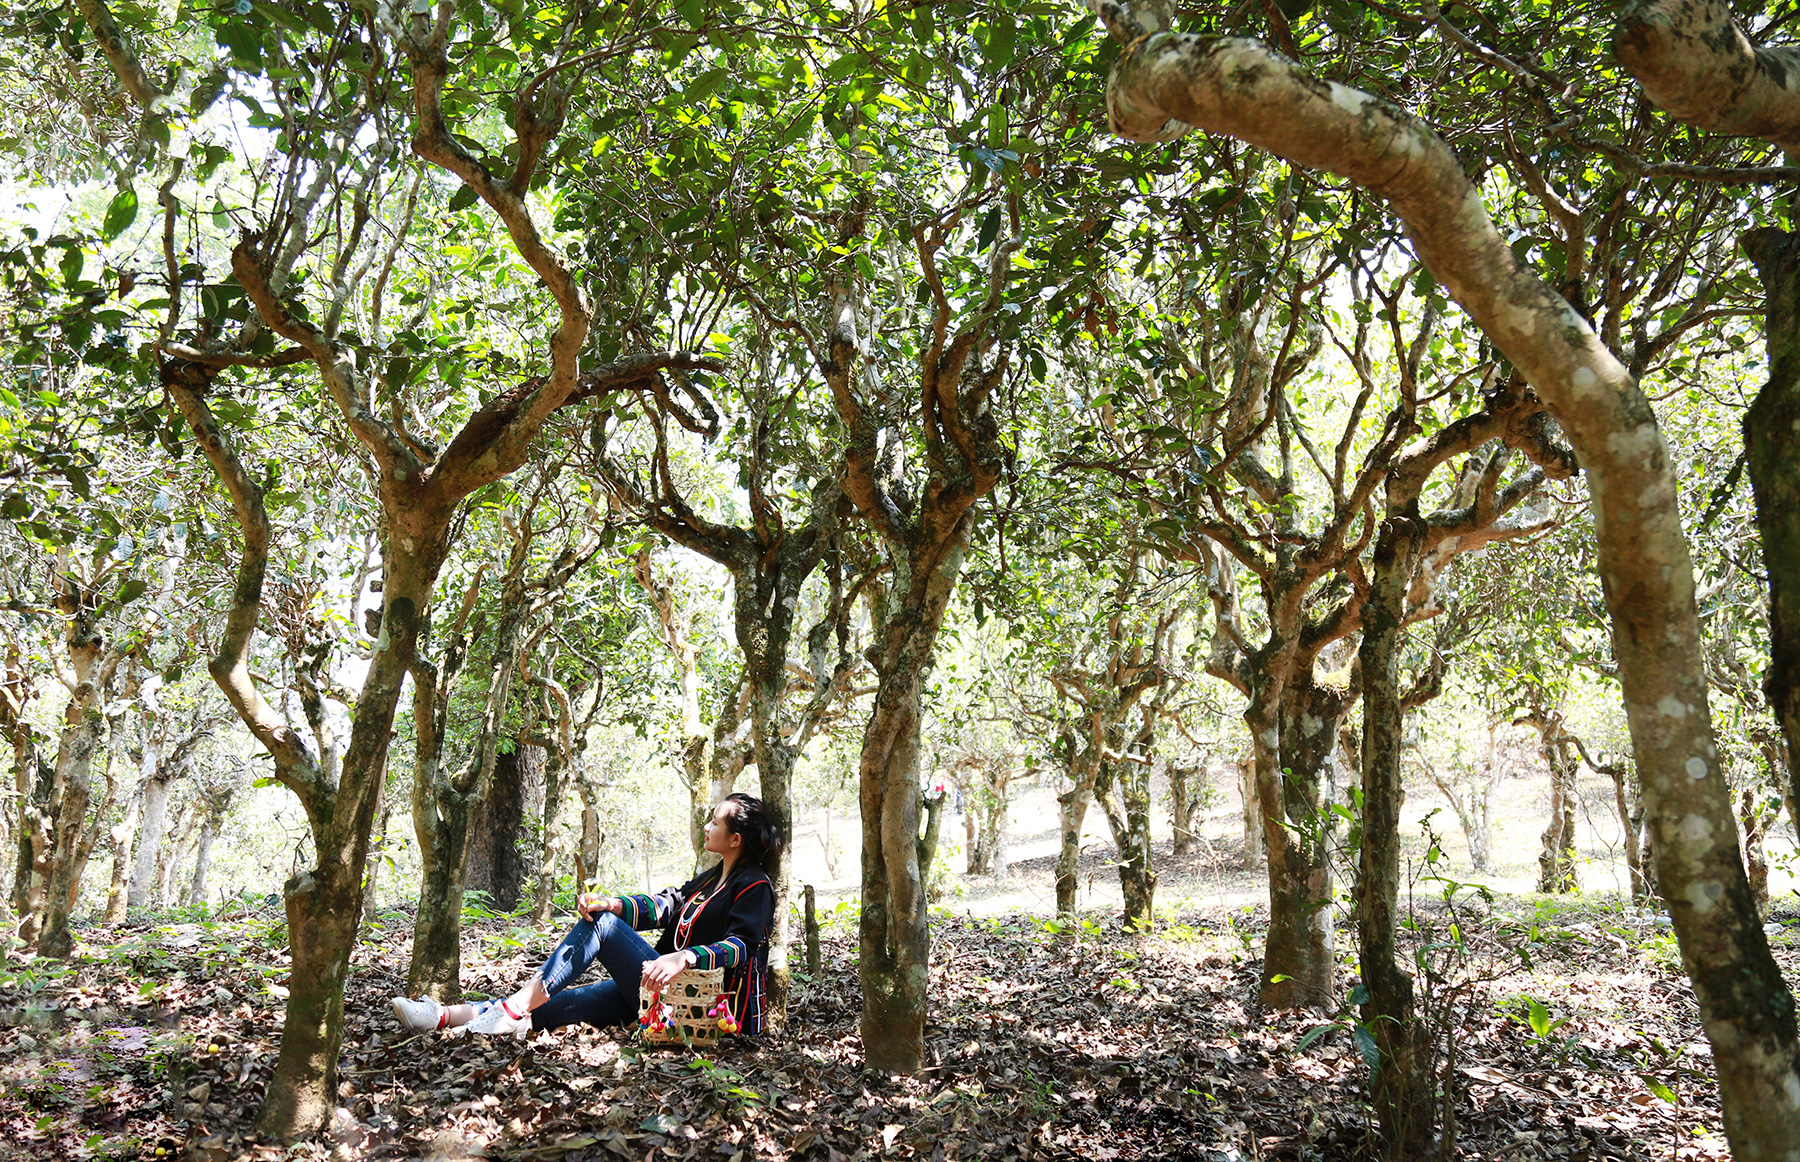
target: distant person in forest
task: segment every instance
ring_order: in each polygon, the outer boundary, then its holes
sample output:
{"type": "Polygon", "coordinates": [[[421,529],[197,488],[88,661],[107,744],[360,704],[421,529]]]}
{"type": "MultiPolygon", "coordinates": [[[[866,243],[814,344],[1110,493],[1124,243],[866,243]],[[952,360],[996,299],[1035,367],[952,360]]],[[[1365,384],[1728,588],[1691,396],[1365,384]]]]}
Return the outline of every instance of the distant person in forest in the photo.
{"type": "Polygon", "coordinates": [[[730,1011],[746,1037],[763,1031],[768,943],[776,899],[765,865],[781,853],[784,840],[759,798],[737,792],[721,802],[706,830],[704,849],[720,856],[720,862],[680,887],[654,894],[617,897],[583,894],[576,905],[581,917],[539,970],[512,996],[503,1000],[444,1006],[429,998],[392,998],[392,1006],[401,1023],[411,1030],[515,1035],[582,1022],[599,1027],[630,1024],[637,1018],[640,981],[661,991],[685,968],[726,969],[724,984],[730,1011]],[[576,989],[570,987],[597,960],[611,977],[576,989]],[[654,948],[638,932],[659,927],[663,930],[654,948]]]}

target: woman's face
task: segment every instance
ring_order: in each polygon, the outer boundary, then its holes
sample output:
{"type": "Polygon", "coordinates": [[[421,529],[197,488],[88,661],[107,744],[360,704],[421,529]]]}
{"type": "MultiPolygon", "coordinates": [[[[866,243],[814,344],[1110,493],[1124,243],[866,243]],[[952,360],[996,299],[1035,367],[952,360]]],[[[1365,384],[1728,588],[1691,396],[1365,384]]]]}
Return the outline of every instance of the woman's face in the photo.
{"type": "Polygon", "coordinates": [[[729,820],[730,808],[728,804],[721,804],[716,810],[712,819],[706,826],[704,849],[722,856],[730,854],[741,846],[743,838],[732,831],[729,820]]]}

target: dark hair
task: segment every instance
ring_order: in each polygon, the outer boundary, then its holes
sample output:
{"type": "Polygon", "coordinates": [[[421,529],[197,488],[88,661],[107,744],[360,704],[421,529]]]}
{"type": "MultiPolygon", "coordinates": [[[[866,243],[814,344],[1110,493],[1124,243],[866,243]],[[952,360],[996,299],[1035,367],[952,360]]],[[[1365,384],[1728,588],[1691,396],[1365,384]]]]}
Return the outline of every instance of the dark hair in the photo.
{"type": "Polygon", "coordinates": [[[725,818],[733,833],[742,837],[743,845],[740,858],[748,864],[764,867],[779,856],[784,847],[784,840],[779,828],[769,816],[765,804],[754,796],[741,792],[728,795],[721,805],[726,808],[725,818]]]}

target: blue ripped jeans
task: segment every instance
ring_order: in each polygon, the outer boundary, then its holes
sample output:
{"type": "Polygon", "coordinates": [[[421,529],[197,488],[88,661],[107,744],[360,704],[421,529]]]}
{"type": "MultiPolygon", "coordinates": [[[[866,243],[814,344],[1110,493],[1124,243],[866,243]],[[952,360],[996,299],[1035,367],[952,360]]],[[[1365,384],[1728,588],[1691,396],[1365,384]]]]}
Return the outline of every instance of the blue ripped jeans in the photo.
{"type": "Polygon", "coordinates": [[[532,1013],[533,1030],[548,1030],[579,1022],[601,1027],[629,1024],[638,1017],[638,989],[644,962],[658,957],[653,946],[615,914],[602,913],[594,920],[578,920],[538,972],[551,999],[532,1013]],[[612,978],[578,988],[569,988],[598,959],[612,978]]]}

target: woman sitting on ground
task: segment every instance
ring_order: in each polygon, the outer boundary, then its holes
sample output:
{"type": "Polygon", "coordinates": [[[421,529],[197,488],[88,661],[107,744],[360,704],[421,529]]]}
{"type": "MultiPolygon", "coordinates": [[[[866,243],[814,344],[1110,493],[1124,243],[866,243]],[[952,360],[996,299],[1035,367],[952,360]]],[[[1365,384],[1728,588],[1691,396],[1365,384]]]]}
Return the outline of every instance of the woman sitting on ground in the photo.
{"type": "Polygon", "coordinates": [[[581,918],[540,968],[516,994],[504,1000],[442,1006],[430,998],[392,998],[393,1009],[404,1026],[415,1031],[443,1030],[519,1036],[580,1022],[600,1027],[629,1024],[637,1018],[640,980],[660,992],[685,968],[726,969],[724,985],[731,1013],[747,1037],[763,1029],[768,938],[774,915],[774,890],[764,865],[779,855],[784,841],[758,798],[737,792],[724,799],[706,829],[705,850],[720,855],[720,862],[682,886],[655,894],[612,898],[584,893],[576,905],[581,918]],[[568,988],[598,959],[612,978],[579,988],[568,988]],[[654,926],[663,930],[654,949],[637,931],[654,926]]]}

